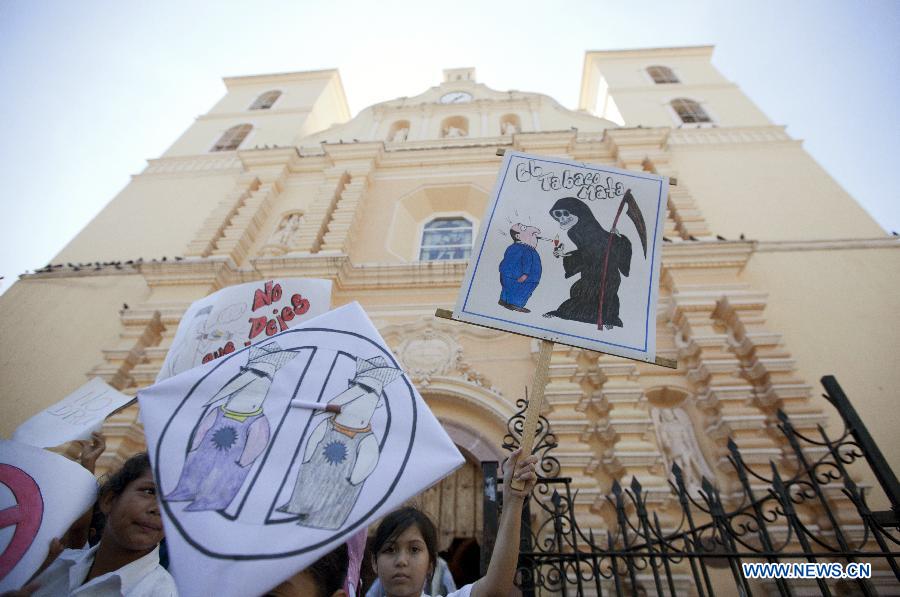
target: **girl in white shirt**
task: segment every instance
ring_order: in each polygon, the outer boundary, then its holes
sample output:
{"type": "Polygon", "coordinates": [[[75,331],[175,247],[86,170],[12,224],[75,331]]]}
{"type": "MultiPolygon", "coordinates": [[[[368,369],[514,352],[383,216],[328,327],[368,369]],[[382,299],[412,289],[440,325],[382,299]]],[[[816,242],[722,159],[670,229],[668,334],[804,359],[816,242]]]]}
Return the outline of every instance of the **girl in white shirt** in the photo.
{"type": "MultiPolygon", "coordinates": [[[[434,572],[437,555],[437,535],[434,525],[427,516],[415,508],[407,507],[391,513],[382,520],[372,541],[372,564],[387,597],[421,597],[426,582],[434,572]]],[[[512,588],[518,558],[521,514],[524,503],[536,483],[537,477],[535,467],[537,459],[534,455],[519,459],[521,450],[515,450],[504,465],[504,504],[494,549],[486,575],[474,583],[463,587],[446,597],[506,597],[512,588]],[[525,488],[519,492],[510,486],[511,479],[518,479],[525,482],[525,488]]]]}
{"type": "Polygon", "coordinates": [[[109,477],[99,491],[99,506],[106,518],[106,523],[99,543],[94,548],[65,550],[19,594],[28,595],[26,591],[33,590],[33,596],[81,596],[122,595],[128,597],[173,597],[177,595],[173,578],[159,563],[159,544],[163,537],[163,528],[155,483],[146,453],[139,453],[127,460],[119,471],[109,477]]]}

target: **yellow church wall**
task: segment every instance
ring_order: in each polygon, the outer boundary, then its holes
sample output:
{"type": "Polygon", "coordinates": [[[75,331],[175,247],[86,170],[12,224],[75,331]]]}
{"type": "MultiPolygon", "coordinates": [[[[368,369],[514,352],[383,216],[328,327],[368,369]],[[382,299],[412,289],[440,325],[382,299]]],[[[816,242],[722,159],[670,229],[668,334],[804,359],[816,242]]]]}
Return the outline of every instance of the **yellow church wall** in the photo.
{"type": "Polygon", "coordinates": [[[688,98],[699,102],[718,126],[764,126],[772,123],[743,93],[738,86],[728,81],[711,63],[712,46],[656,50],[652,49],[602,52],[590,52],[586,55],[580,102],[580,107],[602,115],[610,94],[623,118],[625,126],[677,126],[681,123],[667,104],[674,98],[688,98]],[[665,66],[672,70],[680,82],[660,84],[655,83],[646,70],[649,66],[665,66]]]}
{"type": "Polygon", "coordinates": [[[324,179],[319,172],[314,173],[306,173],[289,177],[285,183],[282,192],[277,195],[272,202],[268,218],[262,226],[260,233],[254,242],[251,254],[265,254],[265,247],[278,239],[273,238],[284,218],[290,214],[298,212],[306,218],[311,205],[324,179]]]}
{"type": "Polygon", "coordinates": [[[336,70],[226,78],[225,83],[228,91],[208,113],[200,116],[169,148],[163,155],[167,157],[208,153],[225,131],[238,124],[250,124],[254,127],[241,144],[241,149],[267,145],[289,146],[295,144],[299,136],[305,136],[349,119],[349,111],[341,82],[336,70]],[[270,109],[249,109],[254,101],[263,93],[277,90],[283,93],[270,109]]]}
{"type": "Polygon", "coordinates": [[[121,329],[119,313],[124,303],[135,305],[146,298],[148,291],[142,275],[122,275],[26,278],[19,281],[0,297],[0,369],[3,373],[0,394],[5,414],[0,419],[0,436],[8,438],[19,424],[34,414],[58,401],[88,381],[86,373],[103,360],[101,348],[117,346],[121,329]]]}
{"type": "MultiPolygon", "coordinates": [[[[900,272],[900,245],[881,249],[808,250],[785,252],[769,252],[762,244],[742,274],[742,279],[767,292],[768,300],[764,313],[768,328],[779,332],[796,360],[799,376],[812,386],[814,395],[822,394],[819,379],[828,373],[836,377],[894,469],[900,471],[900,436],[896,428],[897,390],[900,385],[900,369],[896,365],[896,355],[900,350],[897,332],[900,327],[900,296],[896,291],[896,281],[900,272]]],[[[830,419],[830,428],[836,432],[843,427],[835,410],[827,404],[822,407],[830,419]]]]}
{"type": "Polygon", "coordinates": [[[385,263],[418,261],[423,226],[434,217],[464,217],[473,223],[473,236],[477,232],[488,198],[488,190],[492,186],[495,173],[486,165],[487,172],[474,174],[468,165],[455,167],[451,164],[425,174],[420,171],[395,169],[387,173],[376,172],[375,179],[365,191],[366,214],[351,239],[350,257],[356,263],[385,263]]]}
{"type": "MultiPolygon", "coordinates": [[[[274,90],[282,91],[281,95],[271,109],[272,112],[296,109],[308,109],[318,100],[330,85],[340,86],[338,72],[334,70],[264,75],[255,75],[223,78],[228,92],[215,105],[207,114],[216,115],[247,111],[251,113],[257,110],[248,110],[255,100],[263,93],[274,90]]],[[[343,97],[343,90],[340,89],[341,97],[329,97],[328,102],[340,101],[343,97]]]]}
{"type": "Polygon", "coordinates": [[[180,138],[166,151],[165,156],[184,156],[208,153],[228,129],[239,124],[250,124],[253,128],[240,145],[238,149],[248,149],[258,146],[273,145],[286,146],[292,144],[295,131],[304,127],[309,119],[310,111],[304,110],[285,114],[261,111],[254,111],[224,119],[202,117],[180,138]]]}
{"type": "Polygon", "coordinates": [[[666,66],[671,68],[682,84],[695,85],[725,84],[729,82],[718,71],[709,68],[709,61],[713,53],[713,46],[696,46],[696,47],[632,50],[587,52],[586,61],[598,71],[602,73],[612,87],[629,87],[653,85],[653,81],[647,73],[646,68],[650,66],[666,66]]]}
{"type": "Polygon", "coordinates": [[[736,94],[732,86],[720,87],[685,87],[675,84],[667,86],[658,85],[649,89],[611,90],[624,119],[624,126],[643,126],[648,127],[665,126],[678,127],[682,123],[668,103],[678,98],[690,99],[698,102],[716,126],[765,126],[771,124],[768,118],[740,94],[736,94]]]}
{"type": "Polygon", "coordinates": [[[304,132],[307,134],[321,130],[336,124],[344,123],[350,119],[350,113],[339,73],[333,70],[334,75],[328,79],[328,83],[321,91],[314,103],[311,116],[317,120],[317,127],[304,132]]]}
{"type": "Polygon", "coordinates": [[[125,260],[141,258],[147,259],[183,255],[186,247],[210,212],[232,188],[237,177],[232,173],[213,175],[190,174],[175,176],[142,175],[137,177],[121,192],[53,259],[54,263],[63,262],[125,260]]]}
{"type": "Polygon", "coordinates": [[[729,239],[737,239],[742,232],[748,239],[771,240],[798,240],[884,237],[884,232],[870,216],[809,156],[798,142],[784,142],[721,144],[700,146],[670,145],[671,165],[693,196],[713,234],[719,234],[729,239]]]}

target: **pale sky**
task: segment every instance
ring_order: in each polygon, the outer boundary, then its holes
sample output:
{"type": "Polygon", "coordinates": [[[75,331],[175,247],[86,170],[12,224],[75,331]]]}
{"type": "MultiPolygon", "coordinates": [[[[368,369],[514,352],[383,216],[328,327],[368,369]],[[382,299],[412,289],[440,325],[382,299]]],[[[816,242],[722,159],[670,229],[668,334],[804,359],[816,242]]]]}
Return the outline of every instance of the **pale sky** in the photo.
{"type": "MultiPolygon", "coordinates": [[[[224,94],[223,76],[339,68],[353,115],[372,103],[417,94],[440,82],[443,68],[474,66],[479,81],[497,90],[515,89],[549,94],[568,108],[576,108],[585,50],[595,50],[715,44],[714,65],[749,96],[776,124],[781,124],[888,231],[900,229],[900,197],[890,177],[897,160],[900,121],[900,0],[766,0],[533,2],[289,1],[237,1],[37,0],[0,0],[0,97],[4,136],[0,148],[2,238],[0,247],[0,294],[23,272],[43,267],[136,175],[224,94]]],[[[130,259],[138,255],[97,255],[97,260],[130,259]]]]}

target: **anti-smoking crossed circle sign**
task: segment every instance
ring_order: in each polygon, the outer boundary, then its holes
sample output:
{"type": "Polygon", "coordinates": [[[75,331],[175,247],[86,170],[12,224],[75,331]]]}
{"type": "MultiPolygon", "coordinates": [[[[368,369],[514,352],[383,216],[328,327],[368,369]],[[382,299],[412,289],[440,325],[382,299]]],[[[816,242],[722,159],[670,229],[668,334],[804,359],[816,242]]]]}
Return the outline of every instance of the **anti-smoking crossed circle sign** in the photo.
{"type": "Polygon", "coordinates": [[[29,549],[40,528],[44,509],[42,494],[38,485],[30,475],[10,464],[0,464],[0,484],[5,485],[13,495],[16,504],[0,510],[0,529],[16,526],[11,539],[0,556],[0,580],[12,571],[29,549]]]}

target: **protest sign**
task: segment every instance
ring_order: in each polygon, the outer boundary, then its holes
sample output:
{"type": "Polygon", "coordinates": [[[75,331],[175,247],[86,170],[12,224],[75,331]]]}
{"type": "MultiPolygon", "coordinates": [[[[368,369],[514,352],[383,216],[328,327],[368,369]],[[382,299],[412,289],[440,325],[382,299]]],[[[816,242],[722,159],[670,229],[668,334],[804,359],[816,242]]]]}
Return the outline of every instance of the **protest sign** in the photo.
{"type": "MultiPolygon", "coordinates": [[[[652,174],[509,151],[497,150],[504,157],[453,313],[439,308],[435,315],[542,339],[523,425],[521,447],[525,453],[531,453],[547,380],[554,342],[676,368],[675,361],[656,357],[656,314],[660,269],[662,230],[667,205],[668,178],[652,174]]],[[[514,479],[511,486],[520,490],[525,484],[514,479]]]]}
{"type": "Polygon", "coordinates": [[[260,342],[299,323],[328,311],[330,307],[331,282],[327,280],[286,278],[260,281],[227,287],[191,304],[182,317],[171,345],[156,380],[157,382],[199,365],[260,342]]]}
{"type": "Polygon", "coordinates": [[[90,440],[91,432],[98,430],[107,416],[130,402],[133,398],[119,392],[99,378],[94,378],[58,403],[42,411],[25,422],[14,433],[12,439],[16,441],[41,448],[54,447],[73,440],[90,440]]]}
{"type": "Polygon", "coordinates": [[[358,304],[354,302],[248,347],[166,380],[139,393],[141,416],[156,477],[173,572],[181,595],[259,595],[296,573],[373,521],[446,476],[463,463],[463,459],[358,304]]]}
{"type": "Polygon", "coordinates": [[[18,589],[27,582],[46,558],[52,539],[61,537],[78,518],[91,507],[96,497],[97,485],[93,475],[79,465],[57,454],[14,441],[0,440],[0,592],[18,589]]]}
{"type": "Polygon", "coordinates": [[[666,211],[668,180],[658,175],[507,151],[454,309],[455,319],[647,362],[655,362],[656,319],[663,221],[666,211]]]}

